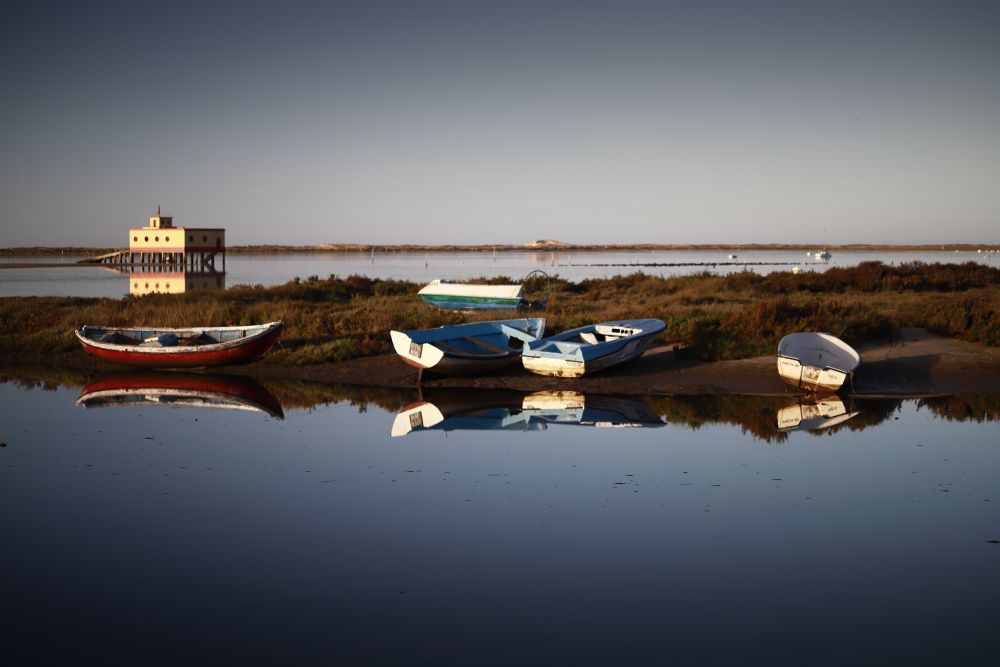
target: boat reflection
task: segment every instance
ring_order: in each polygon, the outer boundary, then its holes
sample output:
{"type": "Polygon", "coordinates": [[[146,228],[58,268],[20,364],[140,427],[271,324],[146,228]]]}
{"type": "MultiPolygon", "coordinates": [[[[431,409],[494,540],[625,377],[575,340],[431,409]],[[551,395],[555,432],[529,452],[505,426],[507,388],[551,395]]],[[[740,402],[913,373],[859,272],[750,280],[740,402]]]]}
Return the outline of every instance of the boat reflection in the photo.
{"type": "Polygon", "coordinates": [[[933,419],[961,422],[1000,422],[1000,393],[962,394],[915,398],[854,396],[842,398],[835,396],[798,400],[789,396],[697,395],[625,397],[552,392],[523,393],[511,390],[489,391],[481,389],[417,390],[382,387],[342,385],[268,377],[266,389],[248,377],[226,374],[185,373],[168,371],[136,371],[111,375],[92,383],[87,372],[68,369],[0,366],[0,384],[10,383],[26,391],[87,385],[81,396],[80,405],[141,403],[145,398],[98,400],[97,391],[151,388],[162,390],[162,381],[192,378],[205,390],[205,383],[217,381],[229,386],[220,393],[248,397],[266,413],[280,419],[285,411],[307,411],[330,405],[350,406],[362,412],[373,409],[395,416],[394,433],[402,434],[427,428],[456,429],[465,422],[464,428],[539,430],[551,424],[580,424],[598,426],[658,426],[665,423],[677,428],[696,430],[710,425],[729,425],[760,441],[778,445],[800,437],[824,437],[843,431],[860,432],[896,419],[906,403],[933,419]],[[131,387],[123,387],[123,378],[133,378],[131,387]],[[140,379],[151,376],[155,383],[140,379]]]}
{"type": "Polygon", "coordinates": [[[117,406],[160,406],[242,410],[263,413],[275,419],[283,419],[284,413],[279,399],[260,383],[249,377],[220,374],[185,373],[180,372],[135,371],[105,376],[86,385],[75,402],[87,408],[117,406]]]}
{"type": "Polygon", "coordinates": [[[849,411],[842,399],[836,396],[829,396],[813,400],[804,399],[783,407],[777,411],[777,427],[780,432],[797,431],[810,431],[826,429],[839,425],[858,415],[860,411],[849,411]]]}
{"type": "Polygon", "coordinates": [[[435,394],[430,400],[422,400],[407,405],[396,415],[390,432],[392,437],[398,437],[422,430],[502,430],[533,431],[544,430],[550,425],[578,425],[598,427],[657,427],[665,424],[643,397],[588,395],[572,391],[522,393],[510,391],[476,393],[466,391],[435,394]]]}

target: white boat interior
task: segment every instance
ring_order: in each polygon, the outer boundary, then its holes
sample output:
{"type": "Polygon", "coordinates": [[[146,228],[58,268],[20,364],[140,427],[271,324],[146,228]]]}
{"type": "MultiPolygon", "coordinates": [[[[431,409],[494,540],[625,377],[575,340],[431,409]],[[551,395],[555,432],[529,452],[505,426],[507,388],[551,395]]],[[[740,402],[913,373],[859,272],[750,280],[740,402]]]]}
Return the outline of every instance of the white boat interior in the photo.
{"type": "Polygon", "coordinates": [[[599,324],[592,327],[592,330],[581,330],[570,337],[563,339],[555,339],[559,337],[544,341],[532,346],[532,350],[538,352],[557,352],[561,354],[572,354],[582,346],[595,345],[643,333],[644,329],[635,327],[599,324]]]}

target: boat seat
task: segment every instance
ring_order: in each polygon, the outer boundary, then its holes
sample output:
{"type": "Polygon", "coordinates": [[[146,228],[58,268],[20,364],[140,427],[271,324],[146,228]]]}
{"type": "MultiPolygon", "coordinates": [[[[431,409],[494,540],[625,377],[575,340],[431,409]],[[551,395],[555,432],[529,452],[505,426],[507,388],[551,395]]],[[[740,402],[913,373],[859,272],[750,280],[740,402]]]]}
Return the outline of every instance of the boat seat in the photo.
{"type": "Polygon", "coordinates": [[[591,332],[584,332],[579,334],[579,337],[585,342],[593,345],[599,342],[596,335],[591,332]]]}
{"type": "Polygon", "coordinates": [[[490,344],[478,338],[471,336],[465,336],[464,339],[474,344],[491,351],[495,353],[505,353],[509,351],[490,344]]]}
{"type": "Polygon", "coordinates": [[[106,333],[99,338],[99,342],[103,342],[124,345],[137,345],[141,342],[138,339],[131,337],[119,332],[112,332],[110,333],[106,333]]]}

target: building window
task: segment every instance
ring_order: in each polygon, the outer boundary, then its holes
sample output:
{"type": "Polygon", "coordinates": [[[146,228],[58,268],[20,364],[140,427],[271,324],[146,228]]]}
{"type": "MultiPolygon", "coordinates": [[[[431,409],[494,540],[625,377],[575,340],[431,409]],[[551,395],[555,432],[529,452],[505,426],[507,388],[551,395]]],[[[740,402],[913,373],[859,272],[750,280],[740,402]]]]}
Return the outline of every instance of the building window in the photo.
{"type": "Polygon", "coordinates": [[[159,237],[157,236],[154,238],[155,242],[159,242],[159,237]]]}
{"type": "Polygon", "coordinates": [[[203,235],[203,242],[207,242],[208,238],[207,235],[203,235]]]}
{"type": "Polygon", "coordinates": [[[144,239],[145,242],[148,242],[149,241],[149,237],[147,236],[145,236],[144,239]]]}
{"type": "Polygon", "coordinates": [[[134,242],[138,242],[138,236],[134,236],[133,239],[134,242]]]}
{"type": "Polygon", "coordinates": [[[188,241],[189,243],[193,242],[193,235],[189,235],[188,237],[188,241]]]}
{"type": "Polygon", "coordinates": [[[164,242],[169,242],[169,236],[166,236],[164,240],[166,241],[164,242]]]}

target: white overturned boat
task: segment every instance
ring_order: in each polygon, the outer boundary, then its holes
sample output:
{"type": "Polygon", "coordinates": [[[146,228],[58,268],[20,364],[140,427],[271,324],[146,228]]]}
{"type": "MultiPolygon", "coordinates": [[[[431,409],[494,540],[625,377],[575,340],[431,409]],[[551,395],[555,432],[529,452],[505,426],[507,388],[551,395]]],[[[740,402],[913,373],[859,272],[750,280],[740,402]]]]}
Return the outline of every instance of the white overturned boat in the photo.
{"type": "Polygon", "coordinates": [[[523,297],[523,284],[495,285],[460,283],[435,279],[419,290],[418,294],[424,302],[440,308],[458,310],[510,310],[540,306],[544,304],[530,301],[523,297]]]}
{"type": "Polygon", "coordinates": [[[596,372],[641,356],[654,340],[654,336],[665,329],[665,323],[657,319],[639,319],[598,323],[570,330],[554,336],[528,343],[521,357],[524,368],[541,375],[565,377],[577,377],[596,372]]]}
{"type": "Polygon", "coordinates": [[[521,319],[492,321],[446,326],[423,330],[392,330],[390,334],[395,351],[404,362],[421,370],[429,370],[446,375],[469,375],[492,371],[517,362],[527,344],[544,336],[545,318],[523,318],[521,319]]]}
{"type": "Polygon", "coordinates": [[[787,335],[779,342],[777,354],[777,367],[779,375],[785,382],[797,388],[815,392],[834,392],[840,389],[846,380],[851,377],[861,362],[860,355],[851,347],[839,339],[829,334],[816,332],[801,332],[787,335]]]}

